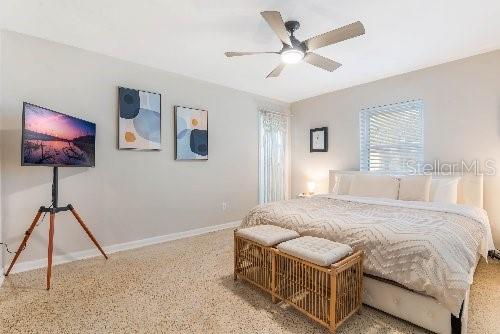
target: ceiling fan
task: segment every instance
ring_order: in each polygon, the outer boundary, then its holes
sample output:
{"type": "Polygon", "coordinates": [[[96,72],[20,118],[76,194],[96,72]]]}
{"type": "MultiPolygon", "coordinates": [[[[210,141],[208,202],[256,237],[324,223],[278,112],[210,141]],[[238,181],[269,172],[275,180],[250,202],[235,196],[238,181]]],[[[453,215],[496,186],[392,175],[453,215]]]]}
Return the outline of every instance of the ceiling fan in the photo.
{"type": "Polygon", "coordinates": [[[341,64],[312,52],[313,51],[322,47],[337,43],[345,40],[363,35],[365,31],[363,24],[359,21],[350,24],[314,37],[308,39],[301,42],[294,36],[294,32],[299,29],[300,25],[299,21],[291,21],[283,22],[281,15],[278,11],[264,11],[260,13],[281,41],[283,45],[281,50],[276,52],[225,52],[226,57],[230,57],[263,54],[280,54],[282,62],[274,70],[270,72],[266,78],[279,76],[282,71],[287,64],[294,64],[303,61],[319,68],[332,72],[342,66],[341,64]]]}

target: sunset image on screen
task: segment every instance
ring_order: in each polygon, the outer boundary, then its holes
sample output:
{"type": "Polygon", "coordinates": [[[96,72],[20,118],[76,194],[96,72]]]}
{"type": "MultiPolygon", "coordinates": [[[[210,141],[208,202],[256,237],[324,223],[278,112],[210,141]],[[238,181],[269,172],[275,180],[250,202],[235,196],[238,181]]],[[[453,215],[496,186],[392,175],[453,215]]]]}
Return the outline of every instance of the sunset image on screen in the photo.
{"type": "Polygon", "coordinates": [[[23,164],[66,166],[93,166],[95,157],[95,136],[96,128],[94,123],[89,122],[33,105],[26,103],[24,109],[23,150],[23,164]]]}

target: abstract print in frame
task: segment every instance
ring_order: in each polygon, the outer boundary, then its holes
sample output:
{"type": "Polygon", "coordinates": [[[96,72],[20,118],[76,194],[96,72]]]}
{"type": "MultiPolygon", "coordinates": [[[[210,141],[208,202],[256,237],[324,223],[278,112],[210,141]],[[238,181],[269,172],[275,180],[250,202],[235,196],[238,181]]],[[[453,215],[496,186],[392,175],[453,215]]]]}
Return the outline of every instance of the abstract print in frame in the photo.
{"type": "Polygon", "coordinates": [[[161,150],[161,95],[157,93],[119,87],[119,149],[152,150],[161,150]]]}
{"type": "Polygon", "coordinates": [[[208,111],[185,107],[179,106],[175,106],[175,113],[176,153],[176,160],[208,160],[208,111]]]}

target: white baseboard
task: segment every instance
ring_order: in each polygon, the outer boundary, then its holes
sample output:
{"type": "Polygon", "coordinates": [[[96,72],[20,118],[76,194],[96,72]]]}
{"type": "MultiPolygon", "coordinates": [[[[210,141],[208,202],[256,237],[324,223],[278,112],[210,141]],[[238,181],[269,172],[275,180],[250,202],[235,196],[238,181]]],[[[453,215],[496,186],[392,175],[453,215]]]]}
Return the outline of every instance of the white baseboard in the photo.
{"type": "MultiPolygon", "coordinates": [[[[186,231],[180,232],[154,237],[103,247],[104,251],[108,254],[115,253],[121,251],[133,249],[165,242],[204,234],[217,231],[236,227],[240,225],[241,221],[234,221],[228,223],[200,228],[186,231]]],[[[98,250],[96,248],[55,256],[53,259],[53,265],[57,265],[74,261],[81,260],[98,256],[102,256],[98,250]]],[[[39,259],[41,260],[28,261],[16,263],[12,269],[11,274],[42,268],[47,266],[47,259],[39,259]]],[[[5,276],[1,275],[0,274],[0,287],[5,276]]],[[[8,269],[5,265],[4,272],[8,269]]]]}

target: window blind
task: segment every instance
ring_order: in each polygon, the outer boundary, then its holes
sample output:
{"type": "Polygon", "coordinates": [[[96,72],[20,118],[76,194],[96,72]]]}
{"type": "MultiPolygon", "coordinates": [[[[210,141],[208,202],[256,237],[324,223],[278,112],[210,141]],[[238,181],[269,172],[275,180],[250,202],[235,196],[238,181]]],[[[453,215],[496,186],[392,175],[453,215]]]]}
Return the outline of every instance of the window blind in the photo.
{"type": "Polygon", "coordinates": [[[369,171],[388,171],[396,173],[406,173],[419,170],[423,163],[423,100],[415,100],[389,105],[364,109],[360,113],[360,170],[369,171]]]}

